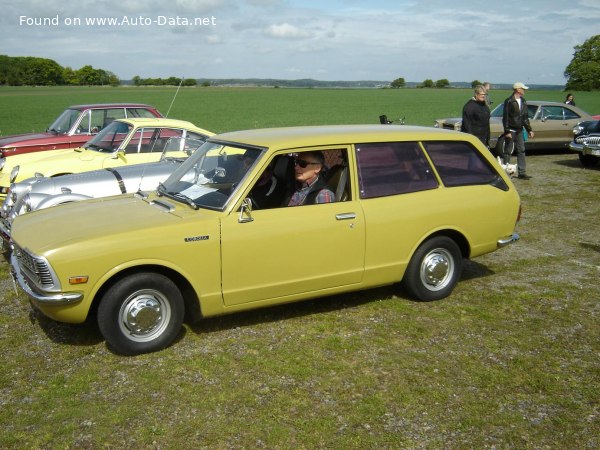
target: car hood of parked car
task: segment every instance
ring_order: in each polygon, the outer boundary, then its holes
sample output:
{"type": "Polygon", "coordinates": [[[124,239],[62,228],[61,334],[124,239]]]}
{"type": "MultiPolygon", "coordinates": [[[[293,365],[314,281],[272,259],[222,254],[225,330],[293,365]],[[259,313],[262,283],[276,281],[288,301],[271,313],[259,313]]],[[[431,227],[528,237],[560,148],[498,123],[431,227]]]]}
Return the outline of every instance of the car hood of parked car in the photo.
{"type": "Polygon", "coordinates": [[[31,184],[30,194],[58,194],[68,189],[75,193],[92,197],[115,195],[122,194],[120,184],[126,193],[134,193],[138,190],[155,190],[159,182],[166,178],[181,163],[178,159],[166,159],[159,162],[133,165],[107,169],[101,169],[56,177],[30,178],[22,182],[31,184]]]}
{"type": "MultiPolygon", "coordinates": [[[[29,140],[33,144],[39,144],[39,139],[47,139],[57,135],[56,133],[46,132],[40,133],[34,133],[13,135],[2,137],[0,137],[0,148],[9,147],[12,145],[19,143],[22,146],[26,146],[29,140]]],[[[48,141],[43,144],[50,147],[53,144],[52,141],[48,141]]],[[[64,139],[56,142],[64,143],[64,139]]]]}
{"type": "Polygon", "coordinates": [[[17,217],[13,223],[11,236],[17,242],[26,242],[29,250],[38,255],[44,255],[47,251],[58,252],[61,248],[74,246],[93,247],[112,246],[132,240],[148,240],[148,245],[152,245],[152,239],[181,241],[185,236],[170,234],[169,229],[187,217],[193,216],[194,220],[190,221],[190,229],[195,233],[201,232],[203,218],[217,218],[221,213],[208,210],[197,210],[185,205],[153,195],[146,199],[134,194],[117,195],[67,204],[37,211],[17,217]],[[140,232],[140,224],[143,224],[143,233],[140,232]]]}

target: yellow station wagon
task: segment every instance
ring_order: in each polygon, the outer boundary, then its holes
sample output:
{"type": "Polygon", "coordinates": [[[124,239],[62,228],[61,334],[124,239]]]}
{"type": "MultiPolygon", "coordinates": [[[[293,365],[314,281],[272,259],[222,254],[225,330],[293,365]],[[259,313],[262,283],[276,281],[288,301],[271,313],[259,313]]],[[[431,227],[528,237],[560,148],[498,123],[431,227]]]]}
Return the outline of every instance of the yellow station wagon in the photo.
{"type": "Polygon", "coordinates": [[[93,311],[97,312],[98,325],[110,348],[123,355],[157,351],[171,344],[180,331],[184,318],[195,319],[401,282],[409,296],[421,301],[437,300],[449,296],[460,277],[463,260],[491,252],[518,239],[515,228],[520,212],[520,199],[512,183],[488,151],[472,135],[438,129],[403,126],[360,125],[266,129],[234,132],[213,136],[191,156],[155,192],[116,196],[54,207],[17,217],[13,225],[11,262],[15,279],[41,313],[60,322],[80,323],[93,311]]]}

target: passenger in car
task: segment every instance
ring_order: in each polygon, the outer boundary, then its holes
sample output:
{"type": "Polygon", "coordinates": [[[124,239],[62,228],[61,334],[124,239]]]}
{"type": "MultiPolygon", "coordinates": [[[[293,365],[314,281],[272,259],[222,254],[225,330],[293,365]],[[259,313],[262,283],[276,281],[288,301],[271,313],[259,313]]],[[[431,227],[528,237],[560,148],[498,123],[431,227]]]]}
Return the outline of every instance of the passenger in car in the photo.
{"type": "Polygon", "coordinates": [[[334,193],[329,189],[325,180],[321,175],[324,168],[324,157],[322,153],[317,151],[298,153],[294,161],[294,173],[295,183],[292,190],[286,195],[283,206],[296,206],[314,204],[329,203],[334,201],[334,193]]]}

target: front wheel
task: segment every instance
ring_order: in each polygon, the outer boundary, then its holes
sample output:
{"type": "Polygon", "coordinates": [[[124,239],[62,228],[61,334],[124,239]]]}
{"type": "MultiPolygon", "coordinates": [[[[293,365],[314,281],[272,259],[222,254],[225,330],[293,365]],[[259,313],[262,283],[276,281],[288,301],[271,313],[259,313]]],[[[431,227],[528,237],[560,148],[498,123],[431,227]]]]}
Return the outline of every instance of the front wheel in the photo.
{"type": "Polygon", "coordinates": [[[450,295],[462,272],[462,254],[456,242],[447,236],[438,236],[424,242],[417,250],[410,261],[403,279],[403,285],[410,296],[421,301],[430,301],[442,299],[450,295]]]}
{"type": "Polygon", "coordinates": [[[98,310],[98,323],[100,331],[110,347],[119,354],[128,355],[134,355],[156,351],[164,348],[171,344],[181,329],[184,315],[184,302],[180,291],[172,280],[163,275],[155,273],[138,273],[127,276],[116,283],[105,293],[100,302],[98,310]]]}

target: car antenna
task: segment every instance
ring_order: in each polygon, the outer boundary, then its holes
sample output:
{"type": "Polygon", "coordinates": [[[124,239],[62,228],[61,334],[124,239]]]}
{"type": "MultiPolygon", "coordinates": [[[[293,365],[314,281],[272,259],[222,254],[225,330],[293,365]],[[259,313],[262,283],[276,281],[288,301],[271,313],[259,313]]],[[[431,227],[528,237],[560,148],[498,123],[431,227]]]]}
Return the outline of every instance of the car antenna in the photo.
{"type": "Polygon", "coordinates": [[[186,77],[182,77],[182,78],[174,96],[165,117],[168,117],[170,112],[171,108],[173,105],[178,93],[181,86],[185,78],[186,77]]]}

